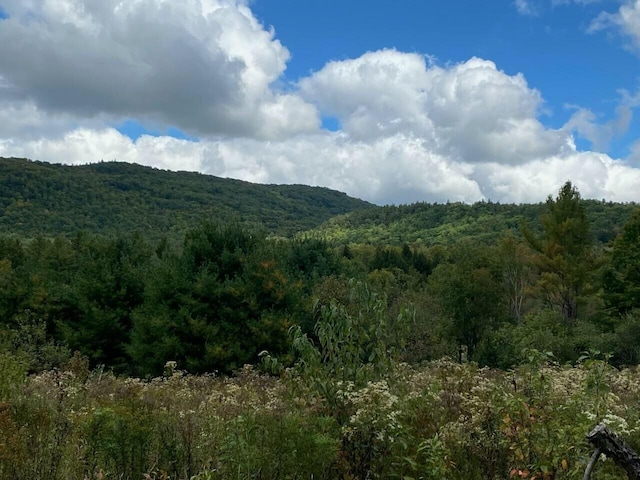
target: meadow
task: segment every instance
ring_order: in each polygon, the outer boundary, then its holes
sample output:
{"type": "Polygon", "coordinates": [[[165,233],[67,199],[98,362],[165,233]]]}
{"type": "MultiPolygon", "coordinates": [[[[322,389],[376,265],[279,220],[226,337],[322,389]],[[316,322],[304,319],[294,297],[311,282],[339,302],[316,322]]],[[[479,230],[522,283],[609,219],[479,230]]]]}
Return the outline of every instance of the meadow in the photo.
{"type": "MultiPolygon", "coordinates": [[[[143,380],[90,369],[85,358],[75,354],[63,368],[28,376],[17,357],[0,355],[0,432],[0,479],[8,479],[277,479],[358,479],[381,478],[420,479],[581,479],[593,449],[584,438],[594,425],[604,422],[632,445],[640,445],[640,375],[636,369],[615,369],[595,353],[585,356],[575,365],[558,365],[549,354],[529,350],[524,363],[512,371],[501,371],[444,359],[416,366],[380,359],[377,369],[365,364],[356,371],[341,368],[334,360],[350,356],[346,345],[331,354],[317,347],[320,363],[303,354],[301,361],[273,376],[248,365],[231,377],[188,374],[169,361],[164,376],[143,380]]],[[[623,478],[624,473],[603,457],[592,478],[597,480],[623,478]]]]}

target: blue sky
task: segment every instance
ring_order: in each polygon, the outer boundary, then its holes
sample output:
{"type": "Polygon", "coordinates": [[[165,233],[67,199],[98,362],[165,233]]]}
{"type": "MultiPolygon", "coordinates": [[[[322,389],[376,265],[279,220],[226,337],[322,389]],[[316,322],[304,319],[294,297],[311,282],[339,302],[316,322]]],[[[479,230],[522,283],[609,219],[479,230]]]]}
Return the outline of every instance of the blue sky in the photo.
{"type": "Polygon", "coordinates": [[[20,156],[58,163],[78,164],[113,159],[175,170],[187,170],[263,183],[298,183],[327,186],[380,204],[422,201],[476,201],[529,202],[542,200],[569,179],[575,182],[585,197],[640,201],[640,56],[640,0],[522,0],[481,2],[477,0],[427,1],[371,1],[193,0],[189,2],[93,0],[0,0],[0,156],[20,156]]]}
{"type": "MultiPolygon", "coordinates": [[[[540,117],[543,123],[553,128],[560,128],[572,114],[571,106],[589,107],[602,123],[615,117],[615,109],[620,101],[619,89],[635,91],[640,84],[640,63],[636,54],[628,49],[625,41],[610,33],[587,33],[592,22],[601,11],[614,11],[620,2],[602,1],[583,4],[554,4],[550,2],[529,2],[534,10],[531,14],[520,13],[515,3],[506,1],[453,0],[444,2],[405,0],[396,2],[351,0],[347,2],[336,0],[320,2],[285,2],[277,0],[258,0],[252,4],[253,11],[266,25],[275,27],[278,38],[293,52],[285,74],[288,81],[294,81],[322,68],[327,61],[355,58],[368,51],[389,48],[433,56],[441,64],[461,62],[475,56],[492,60],[508,74],[524,73],[531,87],[542,93],[547,111],[540,117]]],[[[639,122],[633,122],[629,132],[611,144],[613,155],[628,155],[629,143],[640,135],[639,122]]],[[[578,141],[584,148],[590,145],[578,137],[578,141]]]]}

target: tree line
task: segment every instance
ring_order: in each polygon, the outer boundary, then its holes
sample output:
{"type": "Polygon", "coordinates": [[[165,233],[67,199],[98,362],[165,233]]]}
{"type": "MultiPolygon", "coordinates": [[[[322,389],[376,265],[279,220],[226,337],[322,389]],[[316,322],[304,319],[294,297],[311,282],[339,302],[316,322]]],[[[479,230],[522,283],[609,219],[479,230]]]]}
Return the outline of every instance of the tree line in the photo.
{"type": "MultiPolygon", "coordinates": [[[[168,360],[191,372],[233,372],[247,363],[256,363],[265,350],[285,364],[294,360],[291,345],[297,331],[318,342],[313,326],[331,304],[345,312],[346,318],[385,319],[390,326],[399,315],[411,311],[408,340],[402,347],[403,360],[413,363],[447,356],[505,369],[519,363],[530,348],[551,352],[561,361],[574,361],[586,350],[611,353],[613,363],[630,365],[640,363],[640,210],[635,210],[617,236],[605,245],[597,241],[578,190],[569,182],[545,203],[536,227],[523,222],[517,235],[508,228],[496,244],[469,241],[428,247],[419,243],[399,245],[342,243],[311,237],[285,239],[238,224],[204,223],[188,231],[179,244],[165,239],[151,241],[139,234],[105,236],[83,233],[68,237],[22,239],[10,236],[0,237],[0,346],[29,360],[31,371],[41,371],[62,363],[75,350],[86,356],[93,366],[103,365],[117,372],[143,376],[160,374],[168,360]],[[354,293],[353,282],[364,285],[379,298],[374,315],[354,293]]],[[[394,328],[383,328],[383,337],[398,335],[394,328]]]]}

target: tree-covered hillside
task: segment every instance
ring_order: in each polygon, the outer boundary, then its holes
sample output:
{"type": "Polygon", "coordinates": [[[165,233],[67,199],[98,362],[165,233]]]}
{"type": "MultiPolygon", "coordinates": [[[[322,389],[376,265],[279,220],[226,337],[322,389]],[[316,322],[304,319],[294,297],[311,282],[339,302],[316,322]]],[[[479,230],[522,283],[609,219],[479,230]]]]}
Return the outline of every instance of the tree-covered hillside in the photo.
{"type": "MultiPolygon", "coordinates": [[[[508,231],[518,234],[525,223],[537,231],[540,227],[540,217],[545,208],[545,203],[520,205],[480,202],[472,205],[460,203],[430,204],[424,203],[396,206],[387,206],[352,212],[331,219],[313,232],[325,238],[345,243],[364,243],[389,245],[420,244],[428,246],[439,245],[451,245],[463,240],[487,244],[494,243],[508,231]]],[[[615,238],[621,227],[629,217],[636,205],[590,200],[584,200],[583,204],[592,227],[591,231],[596,242],[603,244],[615,238]]]]}
{"type": "Polygon", "coordinates": [[[194,173],[165,171],[126,163],[110,162],[81,166],[65,166],[12,158],[0,158],[0,232],[30,237],[41,235],[71,235],[80,230],[103,233],[139,231],[152,239],[167,234],[178,239],[184,231],[204,221],[237,221],[253,226],[262,226],[270,232],[285,235],[313,228],[334,216],[371,205],[342,193],[324,188],[298,185],[262,185],[194,173]]]}
{"type": "MultiPolygon", "coordinates": [[[[410,205],[378,207],[330,189],[297,185],[262,185],[188,172],[171,172],[120,162],[110,162],[81,166],[64,166],[26,160],[0,158],[0,233],[25,237],[71,235],[81,231],[102,234],[128,233],[138,231],[151,240],[164,236],[179,240],[185,232],[204,221],[240,223],[252,228],[260,227],[273,234],[288,236],[302,231],[342,243],[389,245],[450,245],[466,240],[488,244],[496,242],[507,230],[519,234],[522,224],[529,224],[535,231],[540,229],[539,219],[545,204],[519,205],[482,202],[471,205],[456,203],[437,204],[419,203],[410,205]]],[[[614,239],[636,205],[586,200],[584,203],[596,243],[604,244],[614,239]]]]}

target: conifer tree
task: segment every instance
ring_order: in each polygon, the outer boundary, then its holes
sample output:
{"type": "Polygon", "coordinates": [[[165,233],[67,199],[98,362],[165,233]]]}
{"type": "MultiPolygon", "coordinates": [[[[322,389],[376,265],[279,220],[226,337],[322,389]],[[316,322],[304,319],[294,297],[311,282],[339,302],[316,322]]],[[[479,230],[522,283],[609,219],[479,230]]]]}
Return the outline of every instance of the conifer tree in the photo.
{"type": "Polygon", "coordinates": [[[571,324],[577,319],[580,299],[588,290],[595,264],[593,253],[593,242],[588,219],[578,190],[568,181],[561,188],[556,198],[549,196],[546,202],[547,211],[541,218],[543,232],[541,237],[537,237],[528,229],[524,228],[524,234],[529,244],[537,254],[533,261],[541,273],[537,286],[538,293],[549,307],[559,310],[565,320],[571,324]]]}

